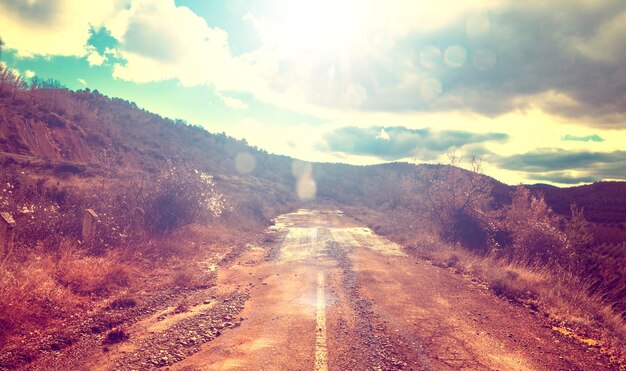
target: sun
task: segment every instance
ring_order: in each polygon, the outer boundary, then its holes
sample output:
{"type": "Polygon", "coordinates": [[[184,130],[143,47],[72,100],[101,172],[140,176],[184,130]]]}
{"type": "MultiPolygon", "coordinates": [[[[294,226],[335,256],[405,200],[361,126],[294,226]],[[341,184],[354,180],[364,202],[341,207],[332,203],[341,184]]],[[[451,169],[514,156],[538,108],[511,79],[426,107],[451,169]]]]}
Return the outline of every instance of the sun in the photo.
{"type": "Polygon", "coordinates": [[[287,53],[305,56],[316,55],[320,56],[344,53],[355,47],[357,42],[361,20],[358,13],[358,5],[350,1],[337,1],[325,0],[307,1],[301,0],[293,1],[284,2],[276,23],[279,48],[287,53]]]}

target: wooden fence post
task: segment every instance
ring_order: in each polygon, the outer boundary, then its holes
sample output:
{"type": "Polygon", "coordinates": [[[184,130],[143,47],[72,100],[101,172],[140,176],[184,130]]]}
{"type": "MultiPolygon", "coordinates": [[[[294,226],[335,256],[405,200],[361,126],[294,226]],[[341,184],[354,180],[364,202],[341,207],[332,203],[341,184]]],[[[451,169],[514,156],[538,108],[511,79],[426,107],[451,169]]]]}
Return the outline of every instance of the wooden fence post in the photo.
{"type": "Polygon", "coordinates": [[[13,249],[15,230],[16,223],[10,214],[6,212],[0,212],[0,247],[2,250],[2,256],[3,258],[7,256],[11,253],[13,249]]]}
{"type": "Polygon", "coordinates": [[[83,215],[82,232],[82,236],[83,242],[90,242],[95,235],[97,227],[97,223],[99,222],[99,217],[93,209],[85,209],[83,215]]]}

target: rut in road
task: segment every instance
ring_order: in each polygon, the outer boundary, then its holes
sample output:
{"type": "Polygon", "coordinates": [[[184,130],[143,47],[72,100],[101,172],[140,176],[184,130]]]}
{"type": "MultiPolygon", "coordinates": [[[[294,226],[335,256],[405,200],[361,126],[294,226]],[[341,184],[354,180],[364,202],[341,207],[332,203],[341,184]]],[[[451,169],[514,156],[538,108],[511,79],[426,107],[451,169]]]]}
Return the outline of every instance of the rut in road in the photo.
{"type": "MultiPolygon", "coordinates": [[[[398,353],[387,332],[386,326],[374,312],[372,309],[372,302],[362,298],[359,294],[356,275],[352,268],[352,264],[347,254],[351,247],[345,244],[341,245],[335,241],[331,240],[326,242],[328,254],[336,260],[342,271],[342,277],[341,281],[344,289],[348,295],[350,305],[353,309],[355,313],[356,324],[356,335],[355,339],[365,349],[360,351],[367,355],[368,365],[376,369],[389,369],[402,368],[406,367],[408,363],[406,359],[403,355],[398,353]]],[[[427,364],[427,359],[422,359],[422,365],[427,364]]],[[[416,354],[421,353],[416,348],[416,354]]],[[[341,317],[339,321],[344,320],[341,317]]],[[[354,366],[349,364],[345,366],[354,366]]]]}

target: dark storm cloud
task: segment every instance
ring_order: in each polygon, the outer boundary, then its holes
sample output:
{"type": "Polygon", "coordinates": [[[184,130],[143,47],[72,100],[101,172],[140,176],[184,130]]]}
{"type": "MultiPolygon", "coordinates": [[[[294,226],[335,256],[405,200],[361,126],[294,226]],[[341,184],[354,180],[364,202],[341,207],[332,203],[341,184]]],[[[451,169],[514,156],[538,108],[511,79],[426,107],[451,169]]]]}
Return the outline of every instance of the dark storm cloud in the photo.
{"type": "Polygon", "coordinates": [[[12,14],[17,18],[24,20],[34,25],[48,25],[53,23],[57,18],[61,10],[62,0],[31,1],[9,0],[0,0],[0,9],[12,14]]]}
{"type": "Polygon", "coordinates": [[[489,29],[483,37],[474,38],[467,36],[465,20],[428,35],[413,35],[404,41],[403,48],[413,48],[414,71],[419,71],[420,77],[404,84],[379,85],[368,89],[368,99],[362,106],[373,110],[438,110],[465,109],[494,116],[516,109],[525,109],[528,102],[522,98],[543,93],[562,93],[572,98],[574,102],[544,102],[544,109],[555,114],[571,117],[583,117],[599,124],[626,126],[626,47],[618,33],[607,27],[621,15],[626,16],[626,2],[618,0],[591,7],[564,1],[531,4],[515,2],[510,7],[488,13],[489,29]],[[461,67],[453,68],[445,63],[445,50],[457,44],[467,51],[466,61],[461,67]],[[436,47],[442,53],[431,67],[424,67],[419,54],[428,47],[436,47]],[[430,77],[441,85],[441,94],[424,94],[424,81],[430,77]]]}
{"type": "Polygon", "coordinates": [[[348,127],[343,127],[325,135],[326,142],[330,151],[361,155],[375,156],[385,160],[395,160],[410,157],[415,157],[421,160],[432,160],[443,154],[452,150],[461,148],[467,145],[474,145],[491,141],[503,141],[508,139],[508,135],[501,133],[489,133],[481,134],[462,131],[445,131],[435,132],[428,129],[410,129],[403,127],[381,127],[377,126],[368,128],[348,127]]]}
{"type": "Polygon", "coordinates": [[[568,151],[559,149],[545,149],[532,152],[510,156],[492,156],[489,161],[495,163],[498,167],[506,169],[533,173],[534,179],[540,179],[536,177],[543,177],[548,181],[548,177],[563,178],[567,171],[576,171],[581,178],[585,177],[596,179],[626,179],[626,151],[617,151],[605,153],[581,151],[583,152],[568,151]]]}

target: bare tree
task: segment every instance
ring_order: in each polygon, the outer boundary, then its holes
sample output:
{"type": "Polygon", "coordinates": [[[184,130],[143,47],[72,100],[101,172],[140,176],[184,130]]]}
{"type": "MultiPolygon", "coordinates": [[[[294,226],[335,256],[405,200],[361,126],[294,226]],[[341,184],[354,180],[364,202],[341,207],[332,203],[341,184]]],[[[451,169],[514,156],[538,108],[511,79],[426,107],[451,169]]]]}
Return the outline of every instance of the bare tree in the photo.
{"type": "Polygon", "coordinates": [[[26,82],[15,72],[9,68],[1,64],[0,65],[0,94],[8,93],[14,100],[18,93],[26,90],[27,86],[26,82]]]}
{"type": "Polygon", "coordinates": [[[441,237],[450,242],[458,242],[474,250],[485,251],[489,249],[491,243],[489,223],[487,215],[491,206],[491,191],[492,187],[487,178],[480,173],[482,169],[481,161],[474,156],[467,162],[469,166],[468,170],[461,168],[462,158],[452,154],[448,154],[449,164],[436,169],[428,169],[423,173],[422,202],[426,212],[430,217],[434,229],[441,237]]]}

